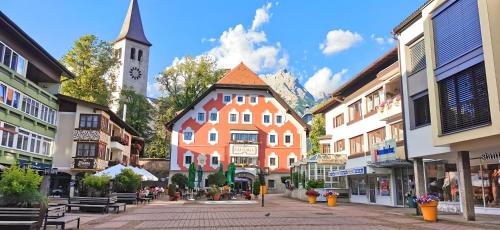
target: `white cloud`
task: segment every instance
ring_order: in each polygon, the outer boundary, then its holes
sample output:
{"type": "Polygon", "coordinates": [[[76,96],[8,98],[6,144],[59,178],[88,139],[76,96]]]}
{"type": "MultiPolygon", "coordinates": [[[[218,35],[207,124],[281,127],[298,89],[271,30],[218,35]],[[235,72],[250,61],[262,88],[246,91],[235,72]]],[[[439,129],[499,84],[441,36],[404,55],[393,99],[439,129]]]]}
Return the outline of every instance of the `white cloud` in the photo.
{"type": "Polygon", "coordinates": [[[202,38],[201,41],[202,43],[207,42],[214,42],[218,40],[215,38],[202,38]]]}
{"type": "Polygon", "coordinates": [[[147,90],[148,88],[147,96],[149,97],[156,98],[160,97],[163,93],[162,94],[161,84],[155,80],[157,79],[155,78],[154,82],[148,82],[147,90]]]}
{"type": "Polygon", "coordinates": [[[314,73],[314,75],[308,79],[304,86],[316,99],[320,99],[331,93],[339,86],[343,76],[347,73],[348,69],[342,69],[340,72],[334,73],[327,67],[323,67],[314,73]]]}
{"type": "Polygon", "coordinates": [[[393,38],[389,37],[381,37],[374,35],[376,34],[371,34],[371,36],[370,36],[376,43],[380,45],[384,45],[386,44],[391,45],[395,43],[395,40],[393,38]]]}
{"type": "Polygon", "coordinates": [[[325,55],[331,55],[348,49],[352,47],[357,43],[361,42],[363,39],[361,35],[355,32],[354,33],[348,30],[336,29],[338,30],[333,30],[329,31],[324,42],[320,44],[319,48],[320,48],[325,55]]]}
{"type": "Polygon", "coordinates": [[[267,4],[256,10],[256,13],[253,20],[251,30],[254,31],[264,23],[265,23],[269,22],[270,18],[269,11],[271,9],[272,5],[272,3],[267,3],[267,4]]]}

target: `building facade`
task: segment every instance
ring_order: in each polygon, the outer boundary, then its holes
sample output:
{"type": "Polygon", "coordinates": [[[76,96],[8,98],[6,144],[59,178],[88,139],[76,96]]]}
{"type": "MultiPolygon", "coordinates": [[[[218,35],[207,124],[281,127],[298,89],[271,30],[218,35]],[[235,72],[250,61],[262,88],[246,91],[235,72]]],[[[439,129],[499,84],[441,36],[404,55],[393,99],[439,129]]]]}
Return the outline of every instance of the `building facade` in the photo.
{"type": "Polygon", "coordinates": [[[410,183],[413,179],[412,165],[406,159],[404,148],[404,139],[402,118],[401,93],[401,80],[397,50],[393,49],[366,68],[334,92],[331,99],[323,106],[316,109],[314,114],[321,114],[325,117],[326,135],[320,138],[320,149],[322,154],[340,154],[348,157],[344,169],[324,172],[329,178],[348,177],[350,192],[350,201],[354,203],[364,203],[394,206],[404,206],[406,198],[405,194],[411,190],[410,183]]]}
{"type": "Polygon", "coordinates": [[[108,107],[67,96],[62,95],[58,95],[59,105],[59,128],[56,138],[56,145],[53,165],[59,172],[54,179],[51,187],[52,191],[56,191],[65,196],[73,196],[75,184],[83,177],[85,173],[94,173],[105,169],[109,166],[117,164],[122,164],[127,165],[138,161],[138,157],[140,146],[137,149],[137,144],[141,141],[137,132],[111,111],[108,107]]]}
{"type": "Polygon", "coordinates": [[[417,193],[422,194],[427,193],[439,196],[441,200],[439,208],[443,210],[461,212],[466,219],[474,221],[476,212],[492,214],[499,214],[500,193],[499,178],[500,166],[498,162],[500,155],[500,39],[500,2],[493,0],[429,0],[392,31],[398,37],[403,79],[404,105],[410,109],[405,112],[406,131],[408,135],[408,157],[414,160],[417,193]]]}
{"type": "Polygon", "coordinates": [[[58,105],[56,95],[59,91],[61,76],[73,78],[73,74],[69,71],[5,15],[0,11],[0,137],[0,164],[6,165],[17,164],[24,166],[29,166],[35,169],[42,170],[51,168],[53,163],[54,142],[58,128],[58,105]]]}
{"type": "Polygon", "coordinates": [[[209,174],[219,170],[219,165],[223,164],[225,172],[229,163],[235,163],[237,167],[235,181],[238,188],[248,190],[257,178],[257,169],[269,169],[270,175],[266,176],[266,183],[268,187],[268,192],[283,192],[285,187],[281,182],[280,177],[290,175],[290,166],[295,162],[301,159],[306,152],[306,138],[308,134],[308,126],[303,121],[270,87],[242,63],[226,73],[217,83],[213,85],[199,98],[177,115],[167,126],[171,132],[171,159],[170,176],[176,173],[183,173],[187,174],[189,165],[193,163],[203,168],[205,181],[203,185],[208,186],[206,179],[209,174]]]}

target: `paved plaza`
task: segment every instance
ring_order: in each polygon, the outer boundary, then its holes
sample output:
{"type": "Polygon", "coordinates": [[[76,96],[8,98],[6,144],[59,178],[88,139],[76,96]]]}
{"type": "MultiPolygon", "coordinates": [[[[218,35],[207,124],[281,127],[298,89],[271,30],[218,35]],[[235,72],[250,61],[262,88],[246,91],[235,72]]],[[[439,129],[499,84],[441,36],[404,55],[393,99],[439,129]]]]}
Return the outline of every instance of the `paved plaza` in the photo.
{"type": "MultiPolygon", "coordinates": [[[[221,204],[173,202],[165,200],[157,200],[148,205],[130,205],[125,213],[104,215],[100,214],[72,213],[68,215],[80,215],[82,219],[81,229],[117,229],[121,230],[132,229],[265,229],[271,230],[284,229],[288,230],[299,229],[368,229],[372,230],[381,229],[452,229],[456,230],[493,229],[500,229],[500,221],[495,221],[496,218],[478,217],[479,221],[472,224],[463,222],[460,216],[454,215],[440,215],[441,220],[436,223],[427,223],[416,217],[411,216],[412,210],[409,209],[350,204],[341,204],[334,208],[327,207],[325,203],[310,205],[304,202],[286,198],[281,195],[266,195],[266,207],[262,208],[259,203],[241,204],[221,204]]],[[[71,229],[75,229],[76,225],[70,225],[71,229]]]]}

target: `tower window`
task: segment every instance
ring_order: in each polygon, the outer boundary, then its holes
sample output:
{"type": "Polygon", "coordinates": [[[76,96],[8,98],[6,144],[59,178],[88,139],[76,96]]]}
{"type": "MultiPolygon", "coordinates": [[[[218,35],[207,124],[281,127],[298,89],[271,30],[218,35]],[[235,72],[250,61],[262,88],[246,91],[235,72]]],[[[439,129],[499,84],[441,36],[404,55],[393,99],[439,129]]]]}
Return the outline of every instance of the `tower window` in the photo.
{"type": "Polygon", "coordinates": [[[131,50],[130,59],[134,60],[135,58],[135,48],[131,48],[131,50]]]}
{"type": "Polygon", "coordinates": [[[138,61],[142,61],[143,52],[144,51],[140,50],[138,52],[138,61]]]}

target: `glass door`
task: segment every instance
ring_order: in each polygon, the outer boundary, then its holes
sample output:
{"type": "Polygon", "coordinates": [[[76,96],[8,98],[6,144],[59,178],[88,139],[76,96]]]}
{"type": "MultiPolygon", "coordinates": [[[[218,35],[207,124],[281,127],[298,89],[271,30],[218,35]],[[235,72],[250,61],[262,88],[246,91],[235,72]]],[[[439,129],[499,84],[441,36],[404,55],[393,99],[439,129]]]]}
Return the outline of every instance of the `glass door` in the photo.
{"type": "Polygon", "coordinates": [[[376,203],[376,192],[377,184],[376,177],[370,177],[368,178],[369,186],[369,198],[371,203],[376,203]]]}

